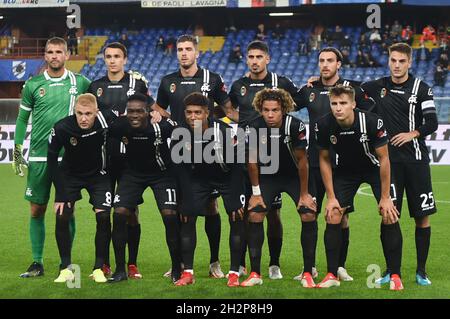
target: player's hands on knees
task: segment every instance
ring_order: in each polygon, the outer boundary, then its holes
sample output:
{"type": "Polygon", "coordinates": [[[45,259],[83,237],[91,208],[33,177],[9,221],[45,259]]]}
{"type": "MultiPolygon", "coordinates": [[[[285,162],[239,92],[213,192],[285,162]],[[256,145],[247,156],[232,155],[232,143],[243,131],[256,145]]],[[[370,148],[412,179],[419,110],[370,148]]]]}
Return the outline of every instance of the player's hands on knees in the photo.
{"type": "Polygon", "coordinates": [[[394,136],[390,141],[393,146],[400,147],[407,143],[412,141],[413,139],[417,137],[417,135],[414,131],[412,132],[408,132],[400,133],[394,136]]]}
{"type": "Polygon", "coordinates": [[[245,209],[242,208],[238,209],[238,210],[231,213],[231,220],[234,222],[239,220],[243,220],[244,216],[244,210],[245,209]]]}
{"type": "Polygon", "coordinates": [[[250,198],[248,208],[249,212],[250,211],[258,206],[260,206],[265,209],[266,209],[266,206],[261,195],[252,195],[250,198]]]}
{"type": "Polygon", "coordinates": [[[325,211],[325,219],[327,222],[331,221],[334,212],[338,212],[341,216],[342,214],[343,216],[344,210],[340,205],[339,201],[335,198],[331,198],[333,199],[328,199],[325,211]]]}
{"type": "Polygon", "coordinates": [[[18,175],[21,177],[25,176],[24,175],[24,169],[28,167],[28,165],[26,161],[23,156],[23,145],[17,144],[15,144],[14,148],[13,157],[13,161],[12,166],[14,171],[16,175],[18,175]]]}
{"type": "Polygon", "coordinates": [[[399,217],[399,213],[393,202],[391,198],[382,198],[379,203],[379,206],[378,204],[380,214],[382,215],[383,221],[388,221],[392,224],[396,223],[397,222],[399,217]]]}
{"type": "Polygon", "coordinates": [[[300,197],[297,207],[297,210],[300,210],[302,207],[308,209],[313,212],[317,212],[317,206],[316,202],[312,196],[309,193],[305,195],[300,197]]]}
{"type": "Polygon", "coordinates": [[[309,87],[313,87],[313,84],[312,83],[319,80],[321,78],[318,76],[311,76],[307,81],[307,82],[306,86],[309,87]]]}
{"type": "Polygon", "coordinates": [[[71,204],[70,202],[64,203],[66,202],[55,202],[54,205],[54,209],[56,214],[61,215],[62,215],[64,209],[64,205],[67,204],[68,207],[71,208],[71,204]]]}
{"type": "Polygon", "coordinates": [[[159,123],[162,119],[162,118],[161,114],[157,111],[151,111],[150,114],[151,118],[151,122],[152,124],[159,123]]]}

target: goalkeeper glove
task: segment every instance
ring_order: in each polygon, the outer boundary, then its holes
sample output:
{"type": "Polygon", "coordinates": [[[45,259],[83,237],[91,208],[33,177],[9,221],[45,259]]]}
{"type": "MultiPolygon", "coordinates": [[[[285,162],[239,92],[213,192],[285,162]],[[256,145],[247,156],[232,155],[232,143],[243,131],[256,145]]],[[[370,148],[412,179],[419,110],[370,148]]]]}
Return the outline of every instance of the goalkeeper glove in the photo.
{"type": "Polygon", "coordinates": [[[138,80],[142,80],[146,85],[147,87],[148,85],[148,81],[145,77],[145,76],[140,73],[136,71],[131,71],[131,69],[128,73],[135,79],[138,80]]]}
{"type": "Polygon", "coordinates": [[[12,166],[14,171],[16,175],[18,175],[22,177],[24,176],[24,172],[23,169],[27,167],[27,163],[23,156],[23,151],[22,153],[23,146],[19,144],[15,144],[14,149],[12,166]]]}

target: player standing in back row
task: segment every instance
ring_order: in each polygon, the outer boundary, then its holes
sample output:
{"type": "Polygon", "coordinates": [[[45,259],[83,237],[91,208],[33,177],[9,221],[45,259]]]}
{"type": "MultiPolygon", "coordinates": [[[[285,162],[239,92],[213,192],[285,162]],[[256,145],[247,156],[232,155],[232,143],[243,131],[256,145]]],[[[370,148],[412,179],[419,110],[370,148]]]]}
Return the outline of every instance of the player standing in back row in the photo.
{"type": "MultiPolygon", "coordinates": [[[[51,180],[48,172],[47,163],[48,137],[53,126],[56,122],[65,117],[73,114],[76,97],[80,94],[85,93],[90,83],[84,76],[71,72],[65,68],[65,63],[69,58],[66,41],[61,38],[54,37],[48,40],[45,47],[45,60],[48,66],[45,72],[27,81],[22,92],[22,98],[16,123],[13,167],[17,175],[24,176],[23,169],[27,164],[23,157],[22,148],[25,137],[28,120],[32,114],[32,125],[29,155],[29,164],[25,199],[30,202],[30,234],[33,262],[25,273],[20,276],[24,278],[44,275],[43,260],[43,253],[45,237],[45,223],[44,219],[51,188],[51,180]]],[[[72,242],[75,235],[75,222],[73,217],[70,221],[71,238],[72,242]]]]}
{"type": "MultiPolygon", "coordinates": [[[[191,35],[183,35],[178,38],[176,45],[179,65],[179,70],[163,77],[159,86],[156,105],[154,109],[159,111],[164,116],[169,117],[180,125],[184,125],[186,122],[184,112],[184,106],[183,101],[186,96],[194,92],[200,92],[210,99],[209,112],[211,119],[214,112],[214,101],[220,106],[231,119],[236,119],[235,114],[228,96],[225,85],[220,75],[201,68],[197,64],[197,60],[199,53],[195,37],[191,35]],[[170,107],[170,114],[165,110],[170,107]]],[[[221,230],[221,220],[217,207],[216,194],[212,194],[211,200],[205,210],[202,214],[205,215],[205,230],[209,241],[211,254],[210,263],[210,276],[223,279],[224,275],[220,267],[219,258],[219,250],[221,230]]]]}
{"type": "MultiPolygon", "coordinates": [[[[428,150],[425,143],[425,137],[437,130],[438,124],[432,89],[424,82],[408,73],[412,63],[412,48],[404,43],[396,43],[389,48],[389,60],[390,76],[361,84],[362,89],[376,101],[376,111],[384,120],[389,136],[389,154],[397,190],[398,210],[401,211],[403,195],[405,188],[410,216],[414,218],[416,226],[415,235],[417,259],[416,282],[420,285],[430,285],[431,283],[427,276],[425,268],[430,244],[431,230],[429,216],[437,211],[432,189],[428,150]]],[[[389,283],[391,269],[387,269],[386,274],[380,279],[378,283],[389,283]]]]}

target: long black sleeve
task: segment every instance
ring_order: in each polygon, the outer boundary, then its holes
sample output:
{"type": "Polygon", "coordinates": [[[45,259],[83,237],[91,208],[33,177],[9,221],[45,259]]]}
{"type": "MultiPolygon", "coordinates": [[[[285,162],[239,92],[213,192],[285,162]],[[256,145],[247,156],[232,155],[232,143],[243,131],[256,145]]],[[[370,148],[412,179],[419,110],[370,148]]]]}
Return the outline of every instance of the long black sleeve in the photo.
{"type": "Polygon", "coordinates": [[[59,138],[58,131],[55,127],[51,132],[51,134],[49,138],[49,142],[47,158],[47,162],[50,178],[53,183],[55,187],[55,202],[65,202],[67,201],[64,197],[66,193],[65,190],[64,179],[61,172],[58,162],[58,157],[61,150],[63,146],[59,138]]]}
{"type": "Polygon", "coordinates": [[[438,122],[436,113],[432,112],[434,113],[428,113],[423,115],[424,119],[424,124],[417,129],[420,133],[420,137],[425,138],[426,136],[431,134],[437,130],[438,126],[438,122]]]}

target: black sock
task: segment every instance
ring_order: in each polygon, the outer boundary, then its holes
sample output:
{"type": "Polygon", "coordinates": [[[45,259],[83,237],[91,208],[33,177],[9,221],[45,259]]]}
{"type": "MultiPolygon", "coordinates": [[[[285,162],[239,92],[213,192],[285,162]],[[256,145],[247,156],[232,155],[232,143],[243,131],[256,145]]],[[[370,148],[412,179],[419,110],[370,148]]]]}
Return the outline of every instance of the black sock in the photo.
{"type": "Polygon", "coordinates": [[[278,216],[277,217],[267,218],[267,238],[269,250],[270,258],[269,266],[275,265],[276,266],[280,266],[279,260],[281,253],[283,238],[283,230],[281,222],[278,216]]]}
{"type": "Polygon", "coordinates": [[[221,232],[221,219],[219,214],[205,216],[205,231],[207,235],[209,243],[210,249],[210,264],[219,260],[219,251],[221,232]]]}
{"type": "Polygon", "coordinates": [[[248,243],[250,259],[251,267],[251,271],[260,274],[262,249],[263,244],[264,240],[264,229],[263,222],[255,223],[249,222],[248,227],[248,243]]]}
{"type": "Polygon", "coordinates": [[[431,232],[431,227],[421,228],[416,227],[415,234],[416,249],[417,257],[417,272],[424,276],[426,272],[426,263],[428,256],[430,244],[431,232]]]}
{"type": "Polygon", "coordinates": [[[61,269],[67,268],[71,263],[71,237],[69,227],[69,220],[72,216],[71,214],[69,218],[69,216],[63,213],[64,214],[56,214],[55,236],[56,238],[58,248],[61,261],[61,266],[60,264],[61,269]]]}
{"type": "Polygon", "coordinates": [[[181,250],[182,258],[184,265],[184,269],[193,269],[194,257],[195,250],[197,241],[196,232],[196,217],[189,216],[187,222],[181,224],[180,236],[181,238],[181,250]]]}
{"type": "Polygon", "coordinates": [[[112,240],[115,254],[116,266],[116,272],[125,272],[125,251],[128,235],[127,221],[127,217],[125,214],[113,213],[113,219],[112,240]]]}
{"type": "Polygon", "coordinates": [[[304,267],[304,272],[312,273],[312,269],[315,265],[315,254],[316,250],[317,240],[318,227],[317,220],[310,222],[302,222],[301,239],[301,244],[303,253],[304,267]]]}
{"type": "Polygon", "coordinates": [[[102,267],[105,262],[105,257],[108,251],[109,245],[108,241],[111,236],[111,228],[110,213],[106,211],[102,211],[97,213],[96,214],[96,223],[95,246],[95,253],[96,257],[95,262],[94,269],[98,269],[102,267]]]}
{"type": "Polygon", "coordinates": [[[128,227],[128,265],[137,265],[137,258],[140,240],[141,232],[141,226],[142,225],[139,224],[135,225],[127,225],[128,227]]]}
{"type": "Polygon", "coordinates": [[[325,229],[324,238],[326,253],[327,262],[328,268],[327,272],[333,274],[337,277],[337,271],[338,267],[340,250],[342,243],[342,233],[340,224],[327,224],[325,229]]]}
{"type": "Polygon", "coordinates": [[[172,264],[172,269],[175,271],[181,271],[181,258],[180,235],[180,225],[178,221],[178,217],[175,213],[174,215],[163,215],[162,217],[165,227],[166,242],[168,247],[171,258],[172,264]]]}
{"type": "Polygon", "coordinates": [[[392,274],[397,274],[401,277],[401,273],[400,271],[401,267],[402,249],[402,235],[399,223],[387,225],[381,223],[381,236],[382,244],[386,260],[386,264],[388,271],[392,274]]]}
{"type": "MultiPolygon", "coordinates": [[[[246,267],[246,258],[248,243],[247,239],[248,229],[248,223],[245,219],[244,222],[244,235],[242,239],[242,248],[240,260],[240,266],[246,267]]],[[[244,218],[246,218],[245,216],[244,218]]]]}
{"type": "Polygon", "coordinates": [[[234,221],[230,220],[230,234],[229,238],[230,258],[230,270],[238,273],[241,259],[241,253],[243,249],[243,239],[245,234],[244,231],[244,222],[241,220],[234,221]]]}
{"type": "Polygon", "coordinates": [[[349,228],[342,228],[342,244],[339,259],[339,267],[341,267],[345,268],[345,265],[347,257],[349,244],[349,228]]]}

